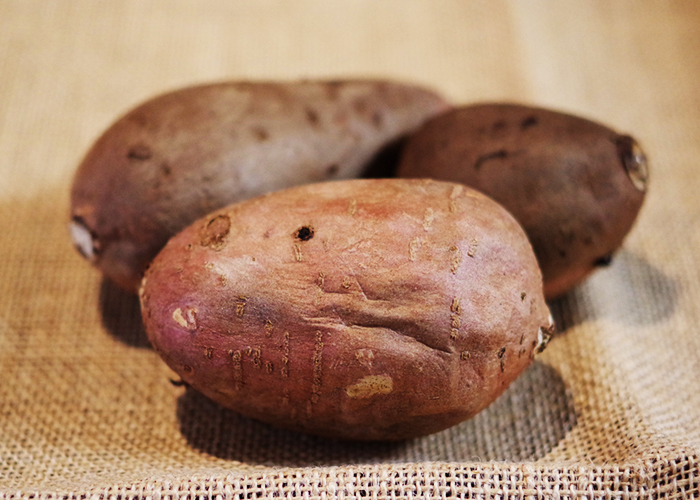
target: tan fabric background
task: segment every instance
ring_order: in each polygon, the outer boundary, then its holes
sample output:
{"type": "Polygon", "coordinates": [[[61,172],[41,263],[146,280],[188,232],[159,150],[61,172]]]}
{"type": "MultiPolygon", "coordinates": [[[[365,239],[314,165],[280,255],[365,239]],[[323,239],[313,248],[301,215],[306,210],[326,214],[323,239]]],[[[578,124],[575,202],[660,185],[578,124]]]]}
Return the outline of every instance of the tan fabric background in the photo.
{"type": "Polygon", "coordinates": [[[700,498],[700,175],[700,3],[694,0],[504,1],[424,0],[174,0],[168,1],[0,0],[0,497],[5,498],[350,498],[456,497],[479,498],[700,498]],[[67,232],[68,191],[74,169],[93,140],[121,113],[155,94],[189,84],[226,79],[284,79],[378,75],[431,85],[456,102],[508,100],[553,107],[599,120],[638,136],[652,161],[652,186],[639,220],[614,264],[551,306],[564,332],[497,403],[472,420],[433,436],[397,444],[347,444],[284,432],[244,419],[168,382],[171,373],[146,343],[135,299],[111,287],[73,250],[67,232]]]}

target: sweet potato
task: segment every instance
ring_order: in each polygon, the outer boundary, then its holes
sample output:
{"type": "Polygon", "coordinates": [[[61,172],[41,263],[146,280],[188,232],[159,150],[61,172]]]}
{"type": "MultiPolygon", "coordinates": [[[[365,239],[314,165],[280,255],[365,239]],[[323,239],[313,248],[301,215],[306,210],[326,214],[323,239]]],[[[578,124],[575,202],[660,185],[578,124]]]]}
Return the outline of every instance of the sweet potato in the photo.
{"type": "Polygon", "coordinates": [[[483,104],[459,108],[430,120],[407,141],[397,172],[398,177],[427,177],[466,184],[489,195],[509,210],[526,230],[541,266],[547,299],[560,296],[578,284],[597,267],[607,265],[634,223],[646,194],[648,175],[646,157],[635,140],[629,136],[620,134],[603,125],[578,117],[545,109],[505,104],[483,104]]]}
{"type": "Polygon", "coordinates": [[[146,272],[140,292],[143,320],[154,348],[185,383],[223,405],[251,417],[289,429],[345,439],[393,440],[433,433],[470,417],[487,406],[530,364],[536,351],[545,347],[553,325],[543,297],[541,275],[531,247],[521,227],[505,209],[482,194],[457,184],[425,180],[371,179],[321,183],[292,188],[230,206],[200,219],[169,241],[146,272]]]}
{"type": "Polygon", "coordinates": [[[223,83],[182,89],[145,102],[114,123],[94,144],[79,167],[74,179],[71,196],[71,230],[76,247],[112,280],[127,290],[136,291],[144,269],[169,237],[198,218],[217,208],[274,190],[309,182],[358,177],[378,152],[431,116],[448,108],[446,102],[433,92],[413,86],[384,81],[343,81],[313,82],[292,83],[223,83]]]}

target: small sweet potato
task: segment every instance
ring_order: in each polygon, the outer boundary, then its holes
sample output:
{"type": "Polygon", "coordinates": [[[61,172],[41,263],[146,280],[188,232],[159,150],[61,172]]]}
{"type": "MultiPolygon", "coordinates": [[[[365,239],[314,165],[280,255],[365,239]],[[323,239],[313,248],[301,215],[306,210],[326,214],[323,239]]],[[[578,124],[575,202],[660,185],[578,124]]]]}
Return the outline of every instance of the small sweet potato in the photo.
{"type": "Polygon", "coordinates": [[[223,208],[194,223],[169,241],[146,272],[139,294],[147,333],[156,351],[185,382],[212,399],[243,414],[282,427],[338,438],[369,440],[401,439],[432,433],[467,419],[490,404],[530,364],[536,351],[544,347],[553,327],[543,295],[541,275],[526,235],[505,209],[480,193],[457,184],[425,180],[373,179],[329,182],[292,188],[223,208]]]}
{"type": "Polygon", "coordinates": [[[620,134],[603,125],[578,117],[545,109],[505,104],[483,104],[458,108],[430,120],[407,141],[397,173],[399,177],[427,177],[466,184],[492,197],[512,213],[528,234],[542,269],[546,298],[554,298],[570,290],[598,266],[607,265],[634,223],[645,196],[648,179],[646,157],[637,143],[629,136],[620,134]]]}
{"type": "Polygon", "coordinates": [[[198,218],[217,208],[274,190],[315,181],[358,177],[378,152],[447,107],[445,101],[433,92],[415,86],[385,81],[306,82],[294,83],[226,83],[185,88],[145,102],[114,123],[94,144],[79,167],[74,179],[71,195],[71,230],[76,247],[112,280],[127,290],[136,291],[144,269],[169,237],[198,218]]]}

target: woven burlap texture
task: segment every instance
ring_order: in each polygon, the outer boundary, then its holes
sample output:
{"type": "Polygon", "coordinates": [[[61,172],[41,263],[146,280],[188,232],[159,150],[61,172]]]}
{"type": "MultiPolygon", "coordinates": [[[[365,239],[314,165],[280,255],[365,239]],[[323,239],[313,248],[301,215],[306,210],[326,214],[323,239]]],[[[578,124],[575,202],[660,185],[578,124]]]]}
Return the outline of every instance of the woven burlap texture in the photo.
{"type": "Polygon", "coordinates": [[[186,1],[0,0],[0,395],[0,498],[350,498],[450,498],[700,498],[700,331],[700,184],[696,166],[700,153],[700,5],[694,1],[579,1],[343,0],[186,1]],[[345,443],[286,432],[246,419],[170,382],[174,376],[149,346],[141,325],[137,300],[105,281],[73,250],[67,230],[68,193],[75,168],[91,143],[120,113],[163,91],[205,81],[244,79],[288,79],[347,76],[390,77],[429,85],[459,104],[488,100],[525,102],[574,112],[636,135],[652,160],[652,185],[640,218],[611,266],[550,306],[562,332],[500,399],[476,418],[438,434],[398,444],[345,443]]]}

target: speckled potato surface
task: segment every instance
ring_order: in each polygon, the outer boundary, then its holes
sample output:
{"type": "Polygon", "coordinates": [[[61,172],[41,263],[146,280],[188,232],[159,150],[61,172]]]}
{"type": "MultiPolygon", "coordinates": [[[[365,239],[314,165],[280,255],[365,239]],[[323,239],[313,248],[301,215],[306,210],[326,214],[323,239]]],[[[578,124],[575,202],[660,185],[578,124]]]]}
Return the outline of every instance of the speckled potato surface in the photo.
{"type": "Polygon", "coordinates": [[[378,151],[448,107],[444,100],[433,92],[416,86],[388,81],[357,80],[277,83],[223,83],[181,89],[147,101],[116,121],[94,144],[80,165],[74,179],[71,195],[71,231],[77,248],[111,279],[127,290],[136,291],[144,269],[169,237],[208,212],[226,205],[278,189],[321,180],[359,177],[378,151]]]}
{"type": "Polygon", "coordinates": [[[631,228],[643,203],[648,181],[646,158],[639,146],[630,136],[620,134],[603,125],[579,117],[540,108],[505,104],[482,104],[455,109],[430,120],[407,141],[397,172],[398,177],[427,177],[466,184],[490,196],[509,210],[521,224],[530,238],[542,270],[546,296],[553,299],[573,288],[598,266],[607,265],[631,228]]]}
{"type": "Polygon", "coordinates": [[[467,419],[490,404],[532,361],[535,351],[544,347],[553,327],[543,296],[541,274],[526,235],[509,213],[486,196],[461,185],[427,180],[374,179],[329,182],[292,188],[229,206],[195,222],[168,242],[147,271],[139,292],[146,331],[156,351],[186,383],[219,403],[255,419],[286,428],[338,438],[369,440],[401,439],[435,432],[467,419]]]}

